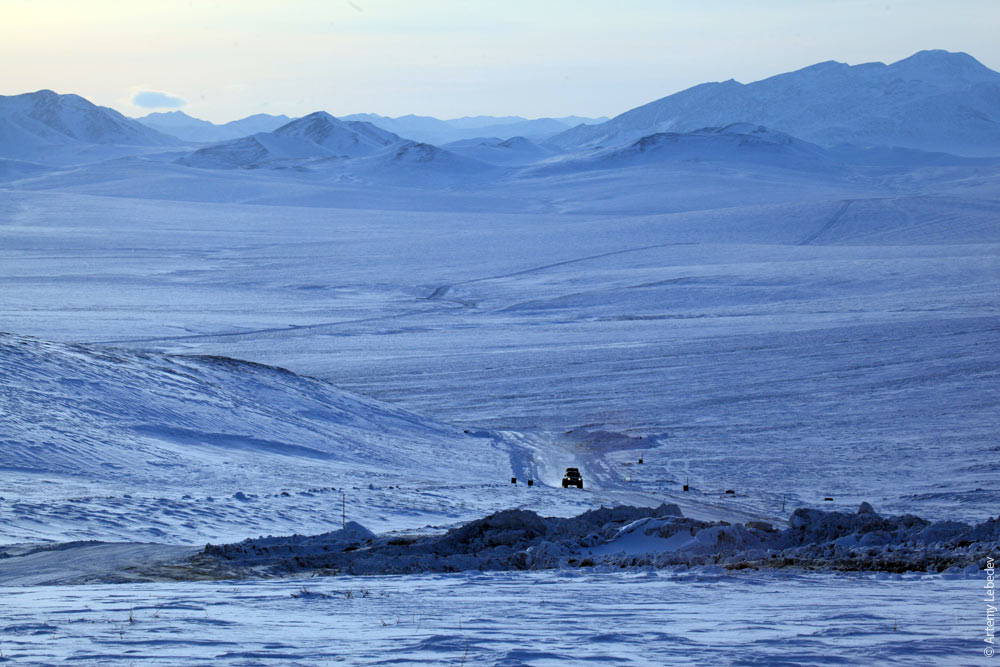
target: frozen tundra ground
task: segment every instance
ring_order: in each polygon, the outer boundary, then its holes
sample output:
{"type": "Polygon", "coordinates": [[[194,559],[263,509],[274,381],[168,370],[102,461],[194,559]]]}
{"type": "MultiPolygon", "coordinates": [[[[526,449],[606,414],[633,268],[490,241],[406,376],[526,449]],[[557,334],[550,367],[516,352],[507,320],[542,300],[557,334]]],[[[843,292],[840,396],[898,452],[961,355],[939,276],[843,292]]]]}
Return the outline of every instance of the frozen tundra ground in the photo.
{"type": "Polygon", "coordinates": [[[88,664],[188,665],[317,665],[332,664],[555,665],[578,664],[643,665],[899,664],[984,665],[983,642],[971,629],[982,625],[981,580],[917,576],[636,571],[627,573],[571,570],[241,581],[4,588],[0,624],[3,654],[15,665],[88,664]]]}

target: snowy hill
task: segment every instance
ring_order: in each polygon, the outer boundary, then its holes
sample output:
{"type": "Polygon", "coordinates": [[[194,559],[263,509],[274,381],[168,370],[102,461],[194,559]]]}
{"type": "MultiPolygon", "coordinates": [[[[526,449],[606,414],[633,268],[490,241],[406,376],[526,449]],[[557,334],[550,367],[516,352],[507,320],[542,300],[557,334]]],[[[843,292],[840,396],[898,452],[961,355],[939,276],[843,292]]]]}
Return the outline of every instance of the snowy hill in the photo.
{"type": "MultiPolygon", "coordinates": [[[[4,508],[5,526],[0,538],[33,533],[31,516],[48,515],[47,530],[60,531],[67,514],[104,517],[94,524],[82,518],[68,533],[80,537],[125,536],[146,530],[148,536],[201,540],[214,530],[237,535],[290,521],[314,523],[333,520],[306,516],[332,501],[325,487],[400,484],[424,487],[457,482],[502,482],[510,475],[508,452],[489,438],[469,436],[457,429],[373,400],[343,392],[324,382],[277,368],[220,357],[172,356],[62,344],[0,333],[0,411],[4,416],[0,432],[1,495],[18,502],[4,508]],[[158,521],[143,516],[148,505],[158,505],[168,516],[158,521]],[[198,525],[186,525],[179,515],[200,514],[198,525]],[[255,505],[255,498],[266,495],[283,499],[255,505]]],[[[452,511],[448,502],[434,501],[432,512],[452,511]]],[[[425,504],[418,500],[406,503],[413,509],[425,504]]]]}
{"type": "Polygon", "coordinates": [[[576,170],[605,169],[679,161],[714,161],[731,165],[752,163],[806,171],[831,169],[836,164],[827,150],[814,144],[803,141],[784,133],[745,123],[738,123],[719,128],[705,128],[689,133],[662,132],[643,137],[623,148],[596,149],[588,153],[553,159],[538,166],[531,172],[540,173],[571,172],[576,170]]]}
{"type": "Polygon", "coordinates": [[[295,160],[321,158],[351,158],[369,155],[401,141],[400,137],[365,122],[355,121],[342,121],[321,110],[290,122],[271,132],[264,132],[200,149],[179,161],[184,165],[208,168],[243,168],[281,160],[295,160]]]}
{"type": "MultiPolygon", "coordinates": [[[[461,432],[397,408],[337,390],[325,382],[295,375],[282,369],[217,357],[164,356],[60,344],[0,333],[0,374],[3,378],[4,447],[0,451],[0,466],[82,477],[166,481],[165,469],[180,471],[173,479],[186,483],[199,479],[224,477],[217,468],[222,461],[242,461],[246,465],[264,465],[265,461],[307,461],[384,471],[409,471],[426,457],[451,452],[446,458],[452,461],[478,440],[461,436],[461,432]]],[[[431,474],[448,476],[448,462],[431,474]]]]}
{"type": "Polygon", "coordinates": [[[737,122],[761,124],[825,146],[847,143],[863,146],[897,146],[975,156],[1000,155],[1000,75],[963,52],[924,51],[890,65],[876,62],[851,66],[834,60],[748,84],[732,81],[702,84],[626,112],[603,124],[576,127],[552,138],[550,143],[565,149],[621,145],[659,132],[689,132],[705,126],[723,126],[737,122]]]}
{"type": "Polygon", "coordinates": [[[493,164],[504,165],[518,165],[529,164],[553,155],[555,151],[551,149],[540,145],[522,136],[516,136],[506,140],[495,137],[464,140],[445,144],[443,148],[462,156],[493,164]]]}
{"type": "Polygon", "coordinates": [[[0,96],[0,157],[40,161],[57,155],[56,147],[91,145],[109,145],[151,147],[176,145],[180,143],[176,138],[161,133],[106,107],[100,107],[77,95],[60,95],[50,90],[11,96],[0,96]]]}
{"type": "Polygon", "coordinates": [[[271,132],[293,120],[285,115],[256,114],[220,125],[189,116],[180,110],[171,112],[153,113],[137,119],[140,123],[164,133],[177,137],[188,142],[208,143],[225,141],[240,138],[260,132],[271,132]]]}
{"type": "Polygon", "coordinates": [[[371,156],[352,161],[343,167],[343,174],[349,178],[400,186],[423,186],[430,187],[444,184],[462,187],[479,182],[484,176],[497,175],[498,168],[473,158],[465,157],[433,145],[411,141],[405,141],[371,156]]]}
{"type": "Polygon", "coordinates": [[[321,111],[290,122],[272,133],[261,133],[201,149],[178,160],[178,164],[209,169],[262,168],[277,170],[320,171],[328,176],[354,183],[377,182],[408,187],[418,185],[460,184],[475,181],[477,176],[496,172],[494,167],[478,160],[461,156],[433,145],[408,140],[363,121],[343,121],[321,111]]]}

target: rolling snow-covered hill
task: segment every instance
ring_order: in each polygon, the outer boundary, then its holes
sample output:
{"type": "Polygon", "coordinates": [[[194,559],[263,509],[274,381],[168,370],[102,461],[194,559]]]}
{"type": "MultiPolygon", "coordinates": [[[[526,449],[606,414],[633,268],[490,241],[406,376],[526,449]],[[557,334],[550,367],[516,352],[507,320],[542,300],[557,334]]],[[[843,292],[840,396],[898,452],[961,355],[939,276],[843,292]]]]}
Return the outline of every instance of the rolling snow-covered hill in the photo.
{"type": "Polygon", "coordinates": [[[895,146],[976,156],[1000,156],[1000,74],[988,68],[966,53],[924,51],[889,65],[877,62],[854,65],[829,61],[745,85],[733,80],[699,85],[625,112],[602,124],[576,127],[553,137],[550,142],[564,149],[621,145],[658,132],[690,132],[703,127],[745,122],[764,125],[814,143],[895,146]]]}
{"type": "Polygon", "coordinates": [[[204,148],[178,160],[180,165],[214,169],[253,169],[290,170],[293,174],[318,171],[329,177],[348,181],[362,188],[373,182],[406,187],[420,185],[460,184],[497,171],[494,167],[475,159],[458,155],[433,145],[407,140],[364,121],[343,121],[321,111],[291,122],[272,132],[258,134],[204,148]]]}
{"type": "MultiPolygon", "coordinates": [[[[376,497],[379,488],[404,484],[410,491],[395,490],[394,496],[410,496],[442,484],[499,484],[511,476],[509,452],[492,438],[472,435],[396,407],[336,389],[328,383],[277,368],[220,357],[174,356],[57,343],[0,333],[0,414],[4,415],[0,439],[0,504],[5,518],[0,540],[33,536],[119,537],[140,535],[199,541],[218,533],[238,535],[270,525],[332,525],[334,517],[308,516],[320,507],[332,508],[331,487],[370,487],[364,495],[376,497]]],[[[424,510],[441,515],[457,511],[453,501],[409,499],[407,515],[424,510]]],[[[376,518],[378,501],[363,514],[376,518]]],[[[351,491],[355,503],[361,491],[351,491]]]]}
{"type": "Polygon", "coordinates": [[[496,174],[498,170],[493,166],[473,158],[462,156],[433,145],[409,141],[405,141],[368,157],[358,159],[344,166],[343,174],[353,179],[362,178],[368,181],[400,186],[452,184],[459,186],[473,185],[481,181],[483,177],[496,174]]]}
{"type": "Polygon", "coordinates": [[[22,178],[36,176],[46,172],[48,168],[37,163],[0,158],[0,181],[17,180],[22,178]]]}
{"type": "Polygon", "coordinates": [[[378,474],[395,470],[417,477],[446,477],[473,464],[464,461],[481,439],[465,437],[460,431],[385,404],[337,390],[326,382],[296,375],[282,369],[219,357],[159,355],[54,343],[10,334],[0,334],[0,375],[3,379],[4,446],[0,452],[0,465],[6,470],[27,470],[83,478],[106,478],[184,485],[224,477],[219,468],[221,461],[240,461],[240,467],[265,465],[269,462],[308,460],[318,466],[337,467],[378,474]],[[429,456],[443,456],[442,466],[431,471],[420,463],[429,456]],[[164,475],[167,470],[184,470],[182,475],[164,475]]]}
{"type": "Polygon", "coordinates": [[[558,173],[597,169],[607,169],[681,161],[712,161],[729,165],[759,164],[804,171],[828,170],[837,164],[828,151],[819,146],[767,128],[746,123],[738,123],[723,127],[704,128],[688,133],[662,132],[642,137],[626,147],[604,148],[552,159],[533,169],[530,173],[558,173]]]}
{"type": "Polygon", "coordinates": [[[504,165],[520,165],[533,163],[551,156],[555,153],[552,149],[538,144],[523,136],[517,136],[507,139],[502,139],[497,137],[468,139],[445,144],[443,148],[460,155],[493,164],[504,165]]]}
{"type": "Polygon", "coordinates": [[[175,138],[161,133],[106,107],[100,107],[77,95],[60,95],[50,90],[42,90],[37,92],[11,96],[0,96],[0,157],[19,159],[52,164],[62,161],[68,149],[87,145],[149,147],[169,147],[181,143],[175,138]]]}
{"type": "Polygon", "coordinates": [[[370,155],[403,140],[398,136],[362,121],[342,121],[323,111],[318,111],[290,122],[271,132],[264,132],[200,149],[180,160],[184,165],[208,168],[235,168],[255,166],[278,160],[324,158],[352,158],[370,155]]]}

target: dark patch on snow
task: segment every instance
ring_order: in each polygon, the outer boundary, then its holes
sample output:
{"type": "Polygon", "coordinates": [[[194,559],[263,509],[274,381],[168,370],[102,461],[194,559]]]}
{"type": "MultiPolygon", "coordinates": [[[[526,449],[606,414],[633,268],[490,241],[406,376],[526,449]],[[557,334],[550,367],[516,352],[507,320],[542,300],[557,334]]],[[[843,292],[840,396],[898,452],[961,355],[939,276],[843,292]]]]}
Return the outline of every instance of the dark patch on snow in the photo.
{"type": "Polygon", "coordinates": [[[396,574],[482,570],[515,570],[602,566],[622,567],[721,566],[731,569],[795,567],[811,569],[886,571],[933,571],[973,566],[993,552],[1000,538],[1000,517],[974,526],[952,521],[933,522],[911,515],[881,517],[865,502],[856,514],[801,508],[795,511],[783,531],[763,521],[734,524],[686,519],[675,505],[646,508],[626,506],[596,509],[571,518],[542,517],[531,511],[515,509],[502,511],[455,528],[442,535],[420,536],[404,539],[389,534],[377,536],[358,524],[350,523],[342,530],[311,537],[298,536],[257,538],[230,545],[209,545],[193,560],[194,565],[228,572],[280,575],[308,571],[330,574],[396,574]]]}

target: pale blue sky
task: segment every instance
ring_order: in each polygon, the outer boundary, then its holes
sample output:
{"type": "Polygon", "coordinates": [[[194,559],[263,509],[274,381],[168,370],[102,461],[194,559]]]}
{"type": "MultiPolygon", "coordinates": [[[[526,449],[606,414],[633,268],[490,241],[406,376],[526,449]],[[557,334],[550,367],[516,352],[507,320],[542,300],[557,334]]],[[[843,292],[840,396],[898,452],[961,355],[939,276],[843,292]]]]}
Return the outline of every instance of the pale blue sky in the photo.
{"type": "Polygon", "coordinates": [[[925,48],[967,51],[993,69],[1000,69],[1000,3],[996,0],[916,0],[871,2],[867,0],[729,0],[678,2],[667,0],[506,0],[502,2],[463,0],[0,0],[0,94],[13,94],[45,88],[76,93],[132,116],[169,108],[142,108],[132,102],[140,91],[163,93],[138,98],[156,104],[179,98],[188,114],[220,122],[260,112],[300,115],[322,108],[337,115],[366,111],[395,116],[410,113],[448,117],[484,114],[529,116],[612,115],[698,83],[733,78],[746,82],[830,59],[852,63],[897,60],[925,48]]]}

